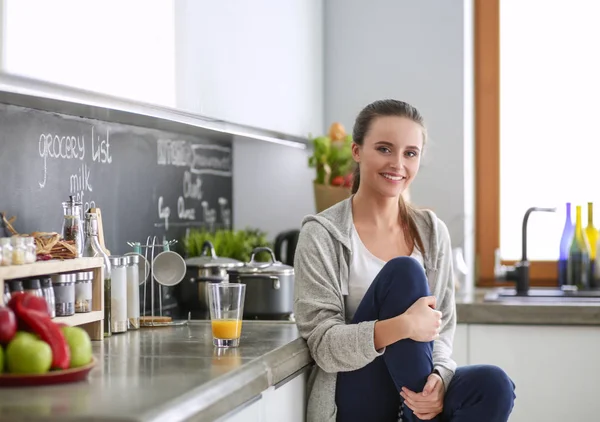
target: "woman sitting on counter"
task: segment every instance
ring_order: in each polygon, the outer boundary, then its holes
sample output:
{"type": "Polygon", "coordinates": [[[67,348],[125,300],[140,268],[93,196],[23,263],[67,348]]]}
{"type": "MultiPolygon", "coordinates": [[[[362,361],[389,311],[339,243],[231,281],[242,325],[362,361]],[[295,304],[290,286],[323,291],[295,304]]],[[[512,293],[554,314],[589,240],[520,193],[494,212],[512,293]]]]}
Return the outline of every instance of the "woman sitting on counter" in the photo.
{"type": "Polygon", "coordinates": [[[417,175],[427,136],[422,116],[413,106],[397,100],[381,100],[368,105],[357,116],[353,131],[352,154],[357,164],[351,197],[318,214],[304,218],[295,256],[295,315],[298,328],[316,364],[309,379],[307,420],[317,422],[413,421],[426,420],[461,422],[506,422],[511,412],[515,398],[513,382],[501,368],[489,365],[457,366],[451,357],[456,321],[451,246],[447,227],[433,212],[414,208],[405,202],[401,195],[417,175]]]}

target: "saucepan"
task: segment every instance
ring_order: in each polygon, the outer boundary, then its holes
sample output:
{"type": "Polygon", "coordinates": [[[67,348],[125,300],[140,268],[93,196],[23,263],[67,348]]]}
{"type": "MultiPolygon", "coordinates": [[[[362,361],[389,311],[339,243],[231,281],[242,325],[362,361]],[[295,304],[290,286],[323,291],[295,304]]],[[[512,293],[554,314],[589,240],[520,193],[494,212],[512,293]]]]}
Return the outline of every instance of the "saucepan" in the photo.
{"type": "Polygon", "coordinates": [[[210,241],[205,241],[203,245],[201,255],[196,257],[189,258],[185,260],[185,264],[192,272],[189,282],[197,285],[199,301],[203,309],[208,309],[208,298],[206,290],[208,283],[216,283],[223,282],[228,280],[228,270],[243,266],[244,262],[231,258],[217,256],[214,246],[210,241]]]}
{"type": "Polygon", "coordinates": [[[267,318],[291,315],[293,311],[294,273],[293,267],[282,263],[276,260],[275,255],[269,247],[258,247],[253,250],[250,261],[242,266],[228,270],[229,282],[246,283],[246,291],[244,309],[244,318],[267,318]],[[270,262],[259,262],[255,260],[256,255],[262,252],[270,253],[270,262]]]}

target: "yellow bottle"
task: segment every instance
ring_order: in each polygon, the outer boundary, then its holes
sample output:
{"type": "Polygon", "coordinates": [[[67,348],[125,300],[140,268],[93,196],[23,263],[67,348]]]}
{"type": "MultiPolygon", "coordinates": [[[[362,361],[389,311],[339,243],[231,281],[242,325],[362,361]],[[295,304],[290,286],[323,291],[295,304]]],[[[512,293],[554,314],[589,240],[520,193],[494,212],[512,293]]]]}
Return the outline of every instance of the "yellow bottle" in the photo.
{"type": "Polygon", "coordinates": [[[590,259],[591,261],[595,260],[596,256],[597,248],[598,237],[599,231],[594,227],[593,220],[593,205],[592,201],[587,203],[588,207],[588,223],[585,229],[585,231],[590,249],[590,259]]]}

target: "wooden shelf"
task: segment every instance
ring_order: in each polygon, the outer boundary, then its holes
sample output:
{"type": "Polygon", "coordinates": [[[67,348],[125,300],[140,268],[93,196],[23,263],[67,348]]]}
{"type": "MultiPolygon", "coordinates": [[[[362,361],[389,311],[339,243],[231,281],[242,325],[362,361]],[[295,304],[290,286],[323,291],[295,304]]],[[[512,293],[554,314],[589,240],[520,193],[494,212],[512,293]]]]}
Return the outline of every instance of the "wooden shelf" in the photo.
{"type": "Polygon", "coordinates": [[[54,322],[59,323],[63,323],[72,326],[77,326],[103,320],[103,311],[92,311],[85,313],[77,313],[71,316],[65,317],[57,317],[53,319],[54,322]]]}
{"type": "Polygon", "coordinates": [[[68,317],[57,317],[52,320],[58,323],[63,323],[72,326],[82,326],[88,333],[92,340],[103,340],[104,298],[104,288],[103,259],[98,257],[91,258],[87,257],[65,260],[58,260],[40,261],[35,263],[0,267],[0,305],[2,305],[4,288],[4,281],[16,279],[48,275],[75,271],[92,270],[94,274],[92,282],[92,311],[88,313],[77,313],[68,317]]]}
{"type": "Polygon", "coordinates": [[[57,260],[41,261],[29,264],[5,266],[0,266],[0,279],[5,280],[37,276],[89,269],[97,268],[103,266],[103,262],[102,258],[91,258],[79,258],[67,260],[57,260]]]}

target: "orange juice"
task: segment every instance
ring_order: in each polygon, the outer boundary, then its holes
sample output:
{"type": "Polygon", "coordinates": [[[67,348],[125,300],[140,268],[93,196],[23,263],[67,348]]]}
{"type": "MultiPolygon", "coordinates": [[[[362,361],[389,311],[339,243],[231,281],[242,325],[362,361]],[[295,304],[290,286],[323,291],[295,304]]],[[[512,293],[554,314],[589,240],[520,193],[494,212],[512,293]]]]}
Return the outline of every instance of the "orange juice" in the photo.
{"type": "Polygon", "coordinates": [[[212,330],[214,338],[223,339],[236,339],[241,336],[242,320],[234,319],[224,319],[222,320],[212,320],[212,330]]]}

